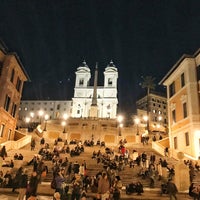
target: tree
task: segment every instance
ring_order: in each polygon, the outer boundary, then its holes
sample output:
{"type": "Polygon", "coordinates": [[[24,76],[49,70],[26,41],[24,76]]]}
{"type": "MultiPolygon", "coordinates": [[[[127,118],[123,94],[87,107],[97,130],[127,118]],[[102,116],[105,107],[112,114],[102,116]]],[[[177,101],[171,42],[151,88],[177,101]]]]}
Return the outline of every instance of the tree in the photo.
{"type": "Polygon", "coordinates": [[[149,76],[143,77],[142,75],[143,82],[141,83],[141,87],[146,89],[147,91],[146,96],[147,94],[147,108],[146,106],[147,112],[147,118],[148,116],[147,125],[147,130],[149,133],[149,111],[150,113],[149,106],[149,95],[151,90],[155,89],[155,86],[157,85],[154,84],[155,78],[151,76],[149,76]]]}

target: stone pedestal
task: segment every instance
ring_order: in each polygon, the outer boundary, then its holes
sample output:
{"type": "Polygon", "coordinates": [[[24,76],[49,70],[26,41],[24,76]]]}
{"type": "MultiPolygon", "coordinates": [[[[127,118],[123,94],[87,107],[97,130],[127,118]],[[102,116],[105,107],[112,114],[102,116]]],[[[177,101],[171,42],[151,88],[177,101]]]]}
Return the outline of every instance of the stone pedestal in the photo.
{"type": "Polygon", "coordinates": [[[188,190],[188,189],[190,185],[189,170],[187,166],[182,162],[184,161],[180,161],[180,163],[176,164],[175,167],[175,171],[174,182],[176,185],[178,189],[178,191],[183,191],[188,190]]]}

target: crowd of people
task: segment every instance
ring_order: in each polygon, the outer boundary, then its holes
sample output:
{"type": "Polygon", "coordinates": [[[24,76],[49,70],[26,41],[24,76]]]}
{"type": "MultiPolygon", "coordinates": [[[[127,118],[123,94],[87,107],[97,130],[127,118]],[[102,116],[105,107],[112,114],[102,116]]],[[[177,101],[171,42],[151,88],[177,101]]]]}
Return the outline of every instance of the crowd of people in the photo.
{"type": "MultiPolygon", "coordinates": [[[[32,166],[32,174],[28,176],[26,167],[20,167],[14,175],[9,170],[4,174],[0,170],[0,187],[10,187],[14,193],[18,188],[19,194],[19,200],[24,198],[26,195],[26,199],[32,198],[37,196],[37,189],[38,185],[49,172],[49,166],[53,170],[53,175],[51,183],[51,187],[55,190],[54,199],[65,200],[71,193],[71,200],[79,199],[83,200],[86,199],[88,192],[95,194],[94,199],[98,199],[105,200],[112,197],[113,200],[119,200],[123,188],[128,194],[137,193],[135,194],[140,195],[144,192],[142,183],[142,179],[149,179],[149,187],[154,187],[156,181],[160,181],[162,194],[167,193],[171,196],[176,197],[177,189],[172,180],[174,175],[175,175],[174,166],[168,165],[166,159],[158,158],[154,153],[139,152],[135,149],[131,150],[126,147],[127,141],[120,141],[118,150],[106,147],[99,142],[100,147],[98,151],[94,150],[90,158],[96,160],[97,165],[102,166],[102,170],[96,172],[95,176],[89,176],[87,165],[87,161],[78,159],[78,157],[84,150],[84,146],[91,147],[95,144],[90,141],[85,141],[82,145],[82,141],[69,141],[55,140],[54,144],[49,145],[44,138],[41,138],[40,143],[39,153],[34,155],[32,159],[27,162],[27,167],[32,166]],[[139,171],[138,177],[141,177],[141,181],[130,182],[124,189],[120,175],[119,175],[127,166],[139,171]],[[167,182],[163,183],[162,180],[162,168],[166,168],[168,172],[167,182]],[[75,162],[71,162],[69,158],[77,156],[77,160],[75,162]],[[51,161],[52,165],[45,165],[46,161],[51,161]],[[74,151],[79,153],[74,154],[74,151]],[[50,146],[54,146],[51,149],[50,146]]],[[[200,169],[198,163],[193,164],[192,162],[184,161],[185,164],[189,166],[190,171],[200,169]]],[[[24,160],[23,155],[16,153],[13,159],[16,160],[24,160]],[[19,154],[21,158],[23,159],[19,159],[19,154]]],[[[35,150],[36,143],[33,139],[35,147],[31,141],[31,151],[35,150]]]]}

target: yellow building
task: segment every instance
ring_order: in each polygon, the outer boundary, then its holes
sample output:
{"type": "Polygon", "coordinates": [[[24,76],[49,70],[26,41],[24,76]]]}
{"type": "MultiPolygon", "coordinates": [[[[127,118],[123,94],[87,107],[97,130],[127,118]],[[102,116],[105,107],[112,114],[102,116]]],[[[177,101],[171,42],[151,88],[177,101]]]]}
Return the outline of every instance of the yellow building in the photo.
{"type": "Polygon", "coordinates": [[[168,114],[170,148],[171,152],[171,156],[177,158],[177,152],[183,152],[186,157],[193,159],[198,159],[200,155],[200,95],[200,49],[193,55],[183,55],[178,61],[165,76],[160,83],[167,87],[168,114]]]}
{"type": "Polygon", "coordinates": [[[8,140],[13,140],[15,135],[16,124],[18,116],[18,112],[22,93],[23,85],[24,81],[28,81],[28,76],[25,71],[21,62],[16,53],[13,53],[7,52],[7,49],[4,44],[0,40],[0,143],[4,142],[8,140]]]}

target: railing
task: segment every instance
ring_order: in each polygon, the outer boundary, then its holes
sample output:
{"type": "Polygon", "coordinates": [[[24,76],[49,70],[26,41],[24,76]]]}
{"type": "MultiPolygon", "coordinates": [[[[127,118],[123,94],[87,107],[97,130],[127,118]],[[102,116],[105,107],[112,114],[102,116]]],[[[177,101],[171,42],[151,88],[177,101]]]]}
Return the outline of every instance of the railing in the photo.
{"type": "Polygon", "coordinates": [[[169,141],[168,143],[169,139],[168,137],[163,139],[162,140],[153,142],[152,140],[152,148],[158,152],[163,156],[165,156],[165,155],[164,151],[165,153],[165,148],[169,146],[168,145],[169,141]]]}
{"type": "Polygon", "coordinates": [[[15,133],[17,136],[17,138],[21,138],[15,141],[16,140],[10,140],[0,144],[2,145],[0,146],[5,146],[7,151],[10,150],[20,149],[21,148],[26,145],[30,143],[31,141],[32,136],[31,135],[27,135],[22,133],[19,131],[15,131],[15,133]]]}

